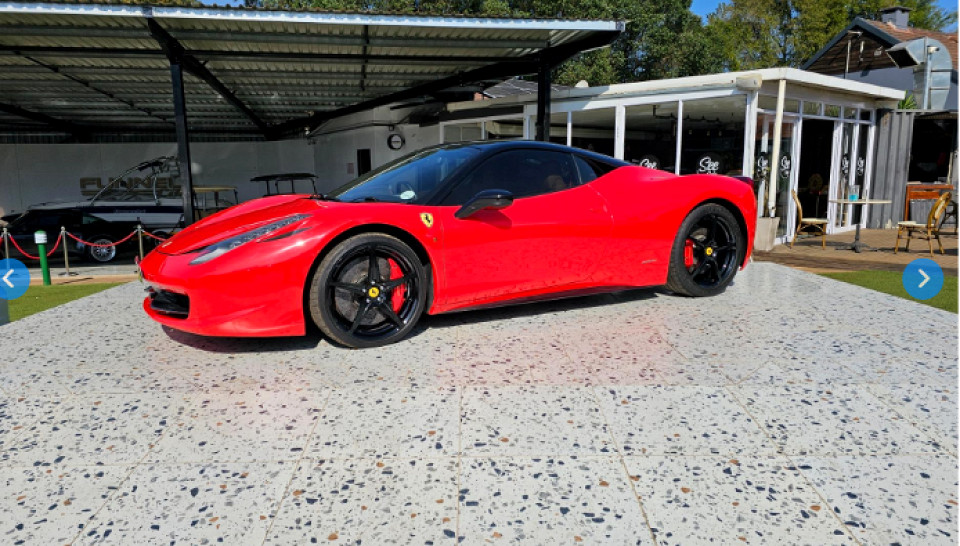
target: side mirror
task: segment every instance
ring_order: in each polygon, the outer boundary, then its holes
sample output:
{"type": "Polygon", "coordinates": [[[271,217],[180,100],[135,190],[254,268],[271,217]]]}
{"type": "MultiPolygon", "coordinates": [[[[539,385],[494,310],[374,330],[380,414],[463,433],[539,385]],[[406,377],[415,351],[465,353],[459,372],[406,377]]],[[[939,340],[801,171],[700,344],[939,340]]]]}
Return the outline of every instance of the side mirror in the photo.
{"type": "Polygon", "coordinates": [[[455,213],[455,217],[459,219],[464,219],[469,217],[481,210],[487,209],[494,210],[500,210],[512,204],[514,200],[513,194],[509,191],[497,189],[482,190],[469,200],[455,213]]]}

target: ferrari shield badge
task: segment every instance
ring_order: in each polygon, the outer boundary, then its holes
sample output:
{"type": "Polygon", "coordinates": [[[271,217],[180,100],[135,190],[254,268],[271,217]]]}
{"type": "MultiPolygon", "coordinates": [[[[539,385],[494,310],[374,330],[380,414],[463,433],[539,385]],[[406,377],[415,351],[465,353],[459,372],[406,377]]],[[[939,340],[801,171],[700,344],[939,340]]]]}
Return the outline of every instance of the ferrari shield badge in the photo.
{"type": "Polygon", "coordinates": [[[424,225],[429,228],[433,225],[434,221],[433,217],[431,213],[421,213],[420,218],[424,225]]]}

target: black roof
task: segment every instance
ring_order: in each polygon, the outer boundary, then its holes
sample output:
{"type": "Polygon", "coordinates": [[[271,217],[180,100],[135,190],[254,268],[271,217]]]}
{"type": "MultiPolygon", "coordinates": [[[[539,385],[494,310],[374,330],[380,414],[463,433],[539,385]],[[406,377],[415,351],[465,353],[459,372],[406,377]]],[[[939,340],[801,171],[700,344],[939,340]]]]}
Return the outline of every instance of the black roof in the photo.
{"type": "Polygon", "coordinates": [[[487,153],[512,149],[543,149],[574,153],[613,165],[624,166],[632,165],[625,161],[584,149],[548,142],[525,140],[497,140],[493,141],[476,141],[442,144],[434,147],[448,149],[470,147],[478,148],[487,153]]]}

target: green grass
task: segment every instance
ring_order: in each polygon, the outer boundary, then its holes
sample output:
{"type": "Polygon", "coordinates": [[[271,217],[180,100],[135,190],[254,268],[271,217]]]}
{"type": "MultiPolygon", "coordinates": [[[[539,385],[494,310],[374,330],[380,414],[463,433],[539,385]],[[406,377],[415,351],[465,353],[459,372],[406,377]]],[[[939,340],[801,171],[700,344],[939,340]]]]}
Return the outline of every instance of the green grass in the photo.
{"type": "Polygon", "coordinates": [[[902,284],[902,273],[890,271],[860,271],[845,273],[825,273],[823,276],[853,284],[892,295],[915,301],[954,313],[958,313],[958,278],[954,276],[945,276],[943,289],[934,297],[928,300],[916,300],[907,293],[902,284]]]}
{"type": "Polygon", "coordinates": [[[91,284],[72,284],[45,286],[31,285],[23,296],[9,302],[10,321],[14,321],[25,317],[113,287],[124,283],[93,283],[91,284]]]}

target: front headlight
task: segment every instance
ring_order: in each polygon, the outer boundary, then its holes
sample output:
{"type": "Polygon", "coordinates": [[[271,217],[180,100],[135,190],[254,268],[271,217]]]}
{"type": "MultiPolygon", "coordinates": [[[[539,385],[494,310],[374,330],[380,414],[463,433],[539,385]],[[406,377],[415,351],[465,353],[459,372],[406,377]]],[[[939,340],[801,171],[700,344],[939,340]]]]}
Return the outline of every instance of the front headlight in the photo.
{"type": "Polygon", "coordinates": [[[242,245],[260,238],[307,218],[307,214],[297,214],[256,228],[223,240],[203,248],[199,251],[199,255],[188,263],[192,265],[202,264],[214,259],[242,245]]]}

